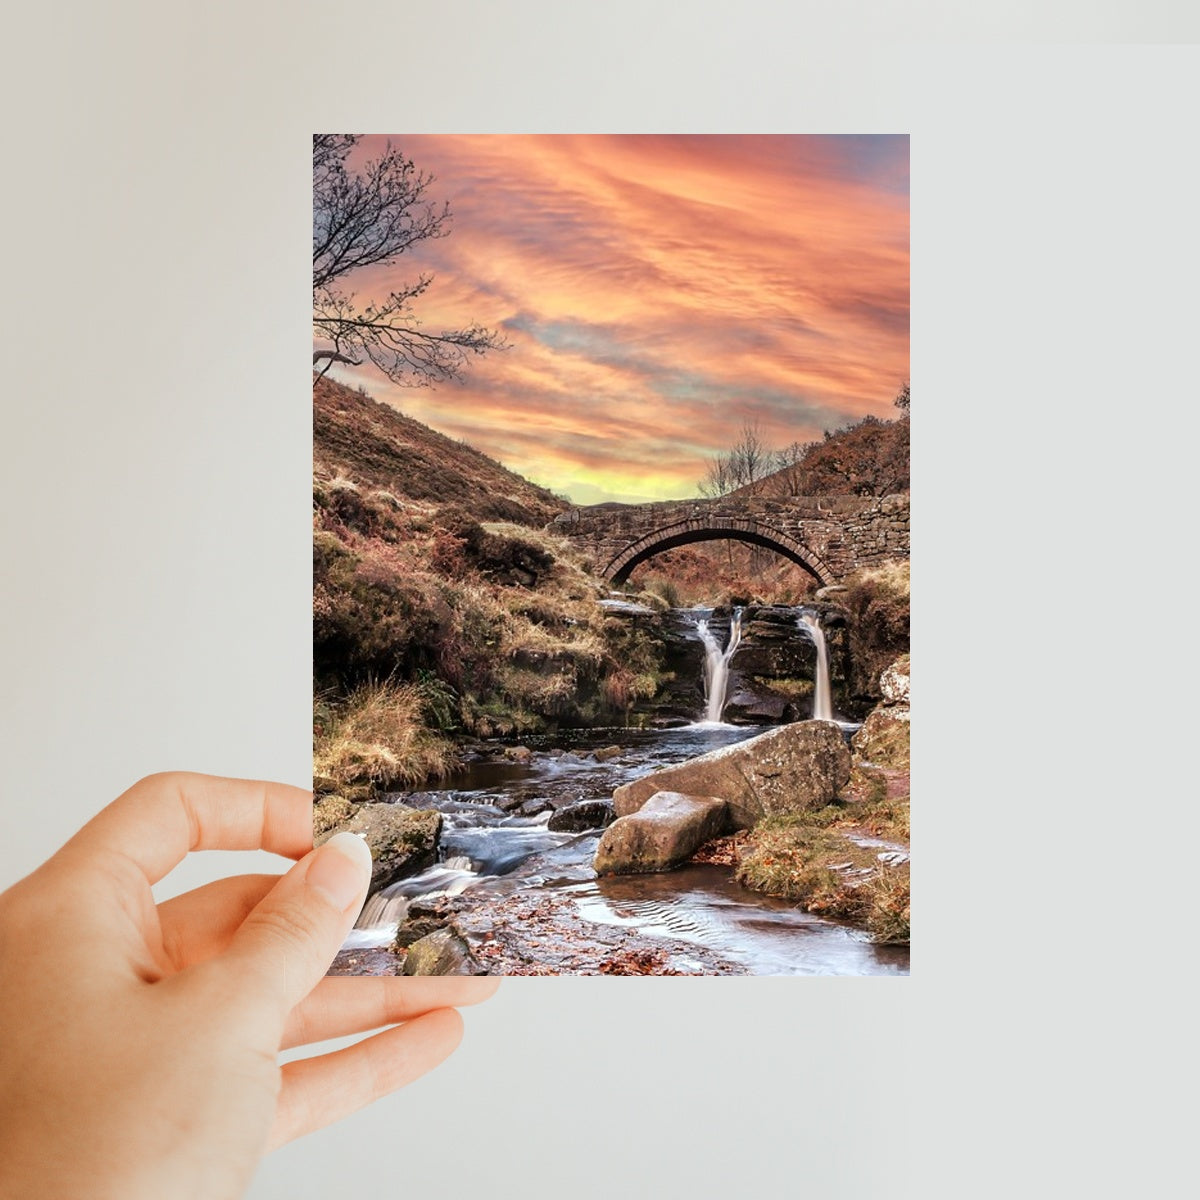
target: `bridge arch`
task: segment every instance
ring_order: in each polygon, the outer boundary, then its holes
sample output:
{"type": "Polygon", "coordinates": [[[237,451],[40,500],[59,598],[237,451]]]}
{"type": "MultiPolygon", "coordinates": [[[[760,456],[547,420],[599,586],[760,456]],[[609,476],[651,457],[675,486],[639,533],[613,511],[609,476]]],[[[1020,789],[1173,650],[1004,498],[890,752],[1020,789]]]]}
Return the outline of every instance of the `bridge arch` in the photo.
{"type": "Polygon", "coordinates": [[[696,516],[669,524],[647,533],[631,543],[611,559],[603,571],[604,577],[614,585],[622,585],[637,565],[663,551],[703,541],[734,539],[768,548],[796,563],[806,570],[824,587],[837,581],[835,574],[813,551],[797,538],[764,522],[748,517],[696,516]]]}

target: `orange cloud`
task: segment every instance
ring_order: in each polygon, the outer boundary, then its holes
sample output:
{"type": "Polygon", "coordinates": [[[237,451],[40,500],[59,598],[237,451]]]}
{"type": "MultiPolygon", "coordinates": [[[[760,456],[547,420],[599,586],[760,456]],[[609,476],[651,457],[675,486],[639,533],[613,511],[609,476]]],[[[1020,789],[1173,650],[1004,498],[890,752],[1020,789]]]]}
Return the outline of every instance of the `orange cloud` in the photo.
{"type": "MultiPolygon", "coordinates": [[[[693,494],[707,456],[729,446],[745,420],[758,420],[768,441],[781,446],[869,414],[893,416],[892,399],[908,373],[908,149],[905,137],[645,136],[479,136],[392,137],[406,155],[436,178],[430,193],[449,201],[454,215],[451,236],[421,244],[396,263],[351,280],[360,298],[376,297],[425,270],[435,282],[420,302],[419,316],[428,326],[459,327],[474,321],[505,330],[510,349],[470,362],[464,383],[430,390],[403,390],[365,372],[350,375],[374,394],[439,429],[465,439],[539,482],[579,499],[677,497],[693,494]]],[[[367,138],[356,153],[377,154],[386,139],[367,138]]]]}

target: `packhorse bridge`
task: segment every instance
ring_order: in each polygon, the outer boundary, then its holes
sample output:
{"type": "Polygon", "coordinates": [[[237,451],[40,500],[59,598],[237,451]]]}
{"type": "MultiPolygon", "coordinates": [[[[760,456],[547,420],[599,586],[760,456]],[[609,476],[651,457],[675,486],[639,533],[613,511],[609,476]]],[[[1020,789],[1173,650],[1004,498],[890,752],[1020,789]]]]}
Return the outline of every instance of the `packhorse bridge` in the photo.
{"type": "Polygon", "coordinates": [[[883,497],[837,496],[803,496],[772,499],[727,497],[634,505],[611,503],[571,509],[557,517],[550,528],[587,544],[597,570],[614,585],[621,585],[638,564],[666,550],[703,541],[735,539],[771,549],[798,564],[824,585],[834,584],[857,568],[909,555],[909,494],[905,492],[883,497]]]}

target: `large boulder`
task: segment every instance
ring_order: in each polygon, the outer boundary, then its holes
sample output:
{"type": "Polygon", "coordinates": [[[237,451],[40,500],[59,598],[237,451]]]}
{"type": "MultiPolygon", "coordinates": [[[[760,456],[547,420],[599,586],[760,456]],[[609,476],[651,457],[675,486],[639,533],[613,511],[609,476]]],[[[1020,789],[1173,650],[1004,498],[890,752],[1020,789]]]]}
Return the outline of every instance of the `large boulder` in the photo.
{"type": "Polygon", "coordinates": [[[671,791],[657,791],[634,813],[621,817],[606,829],[600,840],[594,860],[596,874],[635,874],[665,871],[682,864],[703,844],[722,833],[726,828],[728,808],[724,800],[710,796],[687,795],[671,791]]]}
{"type": "Polygon", "coordinates": [[[315,838],[316,844],[321,844],[335,832],[350,831],[364,838],[372,854],[372,877],[370,891],[376,891],[397,880],[416,873],[437,861],[438,841],[442,826],[442,813],[429,810],[414,810],[402,804],[359,804],[350,817],[338,826],[327,829],[315,838]]]}
{"type": "Polygon", "coordinates": [[[777,728],[753,738],[652,773],[616,789],[613,796],[619,818],[638,811],[656,791],[666,790],[722,798],[728,803],[730,822],[734,828],[752,828],[763,816],[791,814],[825,807],[848,781],[852,760],[839,727],[831,721],[804,721],[777,728]]]}

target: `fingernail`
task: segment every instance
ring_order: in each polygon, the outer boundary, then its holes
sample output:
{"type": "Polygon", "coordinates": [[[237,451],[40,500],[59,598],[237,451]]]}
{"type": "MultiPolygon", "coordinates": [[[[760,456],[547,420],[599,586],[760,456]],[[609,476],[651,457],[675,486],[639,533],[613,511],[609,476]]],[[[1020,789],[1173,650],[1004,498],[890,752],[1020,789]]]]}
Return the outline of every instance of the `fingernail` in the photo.
{"type": "Polygon", "coordinates": [[[354,833],[343,831],[330,838],[315,854],[304,877],[306,884],[321,892],[340,910],[344,910],[361,898],[370,877],[372,862],[370,850],[365,841],[354,833]]]}

